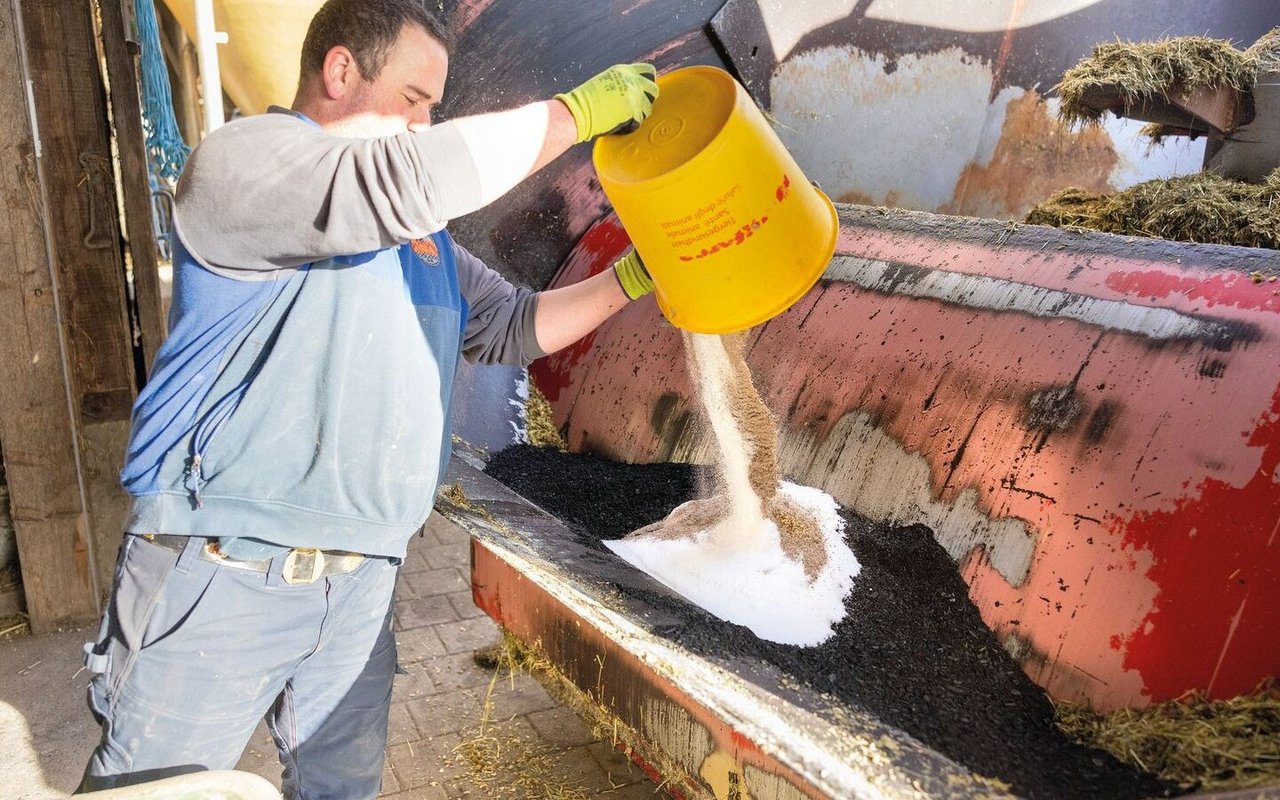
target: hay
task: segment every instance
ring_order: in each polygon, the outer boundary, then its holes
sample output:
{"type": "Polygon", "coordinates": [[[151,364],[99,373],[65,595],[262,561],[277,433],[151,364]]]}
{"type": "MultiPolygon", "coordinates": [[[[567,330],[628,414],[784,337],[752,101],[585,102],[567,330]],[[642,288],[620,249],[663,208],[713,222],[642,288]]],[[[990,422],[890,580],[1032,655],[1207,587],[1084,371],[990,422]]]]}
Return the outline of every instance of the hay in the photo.
{"type": "Polygon", "coordinates": [[[1097,45],[1091,54],[1065,73],[1056,88],[1060,98],[1059,118],[1069,124],[1098,123],[1103,111],[1086,106],[1083,100],[1087,91],[1101,85],[1114,85],[1120,90],[1128,104],[1136,104],[1155,96],[1203,88],[1230,87],[1240,91],[1250,90],[1256,80],[1257,70],[1255,58],[1235,49],[1228,41],[1201,37],[1177,37],[1150,43],[1115,42],[1097,45]]]}
{"type": "MultiPolygon", "coordinates": [[[[437,495],[437,504],[442,500],[485,521],[491,529],[510,535],[514,533],[511,528],[503,522],[492,515],[487,508],[477,504],[467,497],[459,481],[440,488],[437,495]]],[[[470,530],[469,526],[461,520],[454,520],[461,523],[463,528],[470,530]]]]}
{"type": "Polygon", "coordinates": [[[1280,169],[1272,171],[1263,184],[1255,185],[1233,180],[1208,172],[1162,180],[1147,181],[1120,192],[1103,195],[1072,189],[1063,190],[1031,209],[1024,220],[1028,223],[1188,242],[1280,249],[1280,169]]]}
{"type": "Polygon", "coordinates": [[[1055,723],[1068,735],[1085,745],[1104,749],[1121,760],[1188,788],[1215,790],[1250,788],[1280,783],[1280,688],[1269,680],[1249,694],[1222,701],[1211,701],[1196,693],[1142,709],[1121,709],[1102,716],[1081,705],[1064,703],[1055,705],[1055,723]]]}
{"type": "Polygon", "coordinates": [[[580,777],[563,777],[565,770],[557,761],[563,750],[529,737],[526,729],[506,721],[494,721],[493,694],[499,682],[505,680],[514,681],[515,676],[551,668],[550,664],[520,643],[504,629],[502,644],[475,653],[476,663],[493,670],[483,702],[479,723],[461,731],[462,742],[450,752],[450,764],[461,768],[467,781],[483,792],[483,797],[495,800],[586,800],[592,795],[580,777]]]}
{"type": "Polygon", "coordinates": [[[643,744],[644,740],[639,733],[610,712],[611,703],[606,700],[603,682],[604,658],[598,654],[595,658],[597,673],[595,689],[582,689],[556,668],[554,664],[540,653],[541,640],[530,645],[517,638],[504,628],[502,642],[495,647],[475,653],[477,663],[530,675],[536,678],[551,697],[577,714],[597,740],[606,743],[632,761],[639,760],[650,765],[656,773],[665,777],[655,790],[655,797],[669,782],[679,786],[695,785],[695,781],[683,766],[676,762],[659,747],[643,744]]]}
{"type": "Polygon", "coordinates": [[[1280,71],[1280,27],[1275,27],[1261,37],[1244,52],[1246,56],[1254,61],[1256,70],[1259,74],[1273,71],[1280,71]]]}
{"type": "Polygon", "coordinates": [[[563,452],[567,450],[567,445],[555,423],[552,409],[547,399],[530,380],[528,397],[524,404],[527,443],[537,447],[552,448],[563,452]]]}
{"type": "Polygon", "coordinates": [[[1155,145],[1162,144],[1165,138],[1178,134],[1178,129],[1172,127],[1164,124],[1152,122],[1145,125],[1139,129],[1138,134],[1151,139],[1151,144],[1155,145]]]}
{"type": "Polygon", "coordinates": [[[441,488],[439,492],[439,497],[462,509],[472,511],[480,511],[479,507],[472,504],[459,482],[454,483],[441,488]]]}
{"type": "Polygon", "coordinates": [[[27,636],[31,633],[28,615],[20,613],[0,617],[0,642],[27,636]]]}

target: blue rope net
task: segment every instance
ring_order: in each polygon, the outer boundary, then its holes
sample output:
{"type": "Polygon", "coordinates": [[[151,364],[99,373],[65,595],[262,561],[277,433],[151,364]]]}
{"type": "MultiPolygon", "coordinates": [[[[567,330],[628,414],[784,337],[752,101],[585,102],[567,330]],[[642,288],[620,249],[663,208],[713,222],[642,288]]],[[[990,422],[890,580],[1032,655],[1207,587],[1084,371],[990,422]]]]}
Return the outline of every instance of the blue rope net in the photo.
{"type": "Polygon", "coordinates": [[[159,27],[154,0],[136,0],[135,6],[141,50],[143,121],[146,148],[152,173],[165,178],[176,179],[183,170],[190,150],[180,134],[174,114],[170,82],[161,47],[159,27]]]}

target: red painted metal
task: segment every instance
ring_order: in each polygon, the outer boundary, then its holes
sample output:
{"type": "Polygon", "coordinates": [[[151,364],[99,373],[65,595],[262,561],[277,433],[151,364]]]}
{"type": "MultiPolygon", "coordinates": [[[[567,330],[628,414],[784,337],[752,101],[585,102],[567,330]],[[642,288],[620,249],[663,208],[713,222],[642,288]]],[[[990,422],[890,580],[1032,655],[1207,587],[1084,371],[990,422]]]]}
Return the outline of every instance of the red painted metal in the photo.
{"type": "MultiPolygon", "coordinates": [[[[489,616],[546,657],[608,714],[617,716],[627,724],[641,729],[646,705],[656,703],[673,704],[688,714],[691,721],[704,731],[717,750],[729,754],[732,764],[749,765],[771,775],[785,777],[797,800],[826,797],[814,789],[802,792],[805,781],[687,693],[681,684],[661,675],[619,642],[616,633],[593,626],[560,597],[503,559],[501,546],[479,539],[472,539],[472,581],[474,602],[489,616]]],[[[631,750],[631,759],[670,796],[679,800],[691,797],[710,797],[709,787],[696,779],[702,754],[664,751],[657,750],[691,774],[687,779],[663,771],[645,758],[642,750],[631,750]]]]}
{"type": "MultiPolygon", "coordinates": [[[[1280,669],[1280,357],[1280,252],[1142,240],[923,214],[842,207],[842,234],[826,280],[786,313],[753,331],[747,356],[764,397],[781,419],[783,471],[871,517],[898,523],[925,522],[956,559],[985,620],[1034,679],[1059,698],[1085,698],[1104,709],[1166,699],[1196,688],[1219,698],[1239,694],[1280,669]]],[[[698,413],[685,373],[679,337],[646,301],[633,304],[581,346],[534,365],[534,381],[546,390],[572,447],[631,461],[710,458],[709,443],[687,421],[698,413]]],[[[617,222],[605,220],[571,256],[552,285],[567,284],[608,265],[625,247],[617,222]]]]}

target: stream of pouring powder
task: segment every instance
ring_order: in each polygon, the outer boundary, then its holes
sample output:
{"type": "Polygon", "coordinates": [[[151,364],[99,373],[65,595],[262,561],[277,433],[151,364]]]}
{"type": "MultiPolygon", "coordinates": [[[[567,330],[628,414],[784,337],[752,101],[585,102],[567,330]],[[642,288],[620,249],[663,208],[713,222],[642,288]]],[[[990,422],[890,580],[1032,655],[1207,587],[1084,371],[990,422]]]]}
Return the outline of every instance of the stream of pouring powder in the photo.
{"type": "Polygon", "coordinates": [[[859,566],[842,538],[843,524],[834,500],[819,490],[778,482],[776,420],[760,398],[744,359],[745,334],[716,336],[685,333],[686,359],[720,452],[715,489],[711,495],[681,505],[665,519],[607,545],[619,555],[718,616],[749,627],[763,638],[797,644],[816,644],[830,634],[832,625],[843,617],[843,599],[859,566]]]}

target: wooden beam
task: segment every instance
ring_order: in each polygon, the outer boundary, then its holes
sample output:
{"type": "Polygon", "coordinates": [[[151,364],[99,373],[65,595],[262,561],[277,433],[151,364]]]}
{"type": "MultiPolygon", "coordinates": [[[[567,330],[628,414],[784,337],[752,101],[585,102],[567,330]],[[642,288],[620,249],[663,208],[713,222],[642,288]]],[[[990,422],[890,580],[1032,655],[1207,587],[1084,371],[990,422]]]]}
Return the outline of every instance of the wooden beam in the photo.
{"type": "Polygon", "coordinates": [[[0,430],[27,603],[34,629],[47,629],[63,623],[83,622],[98,611],[98,599],[89,550],[87,501],[79,480],[76,423],[67,389],[69,378],[48,223],[48,198],[41,180],[43,144],[37,137],[29,93],[34,82],[25,62],[20,13],[16,0],[0,0],[0,63],[10,64],[12,78],[0,81],[0,183],[4,214],[0,214],[0,430]]]}
{"type": "Polygon", "coordinates": [[[156,243],[152,223],[151,191],[142,119],[137,60],[130,51],[123,4],[128,3],[132,15],[132,0],[101,0],[101,39],[107,72],[111,114],[114,124],[119,162],[127,247],[131,258],[135,308],[145,369],[150,369],[166,329],[162,307],[156,243]]]}
{"type": "Polygon", "coordinates": [[[136,389],[133,337],[128,310],[123,234],[121,228],[106,91],[99,65],[98,40],[92,0],[20,0],[25,34],[26,59],[34,81],[33,94],[44,154],[41,174],[47,196],[59,200],[50,204],[48,217],[53,245],[72,401],[78,439],[80,481],[86,498],[88,555],[100,592],[108,588],[130,501],[117,479],[128,439],[129,415],[136,389]]]}

